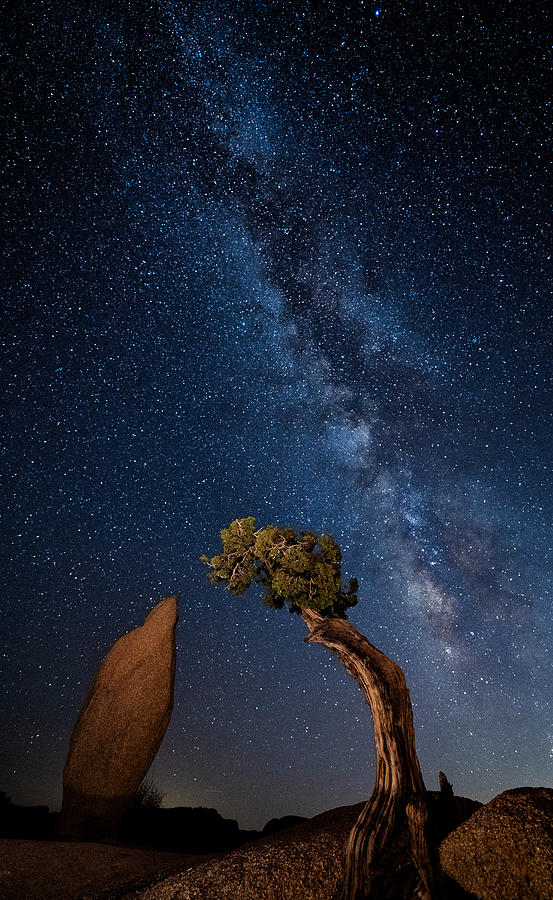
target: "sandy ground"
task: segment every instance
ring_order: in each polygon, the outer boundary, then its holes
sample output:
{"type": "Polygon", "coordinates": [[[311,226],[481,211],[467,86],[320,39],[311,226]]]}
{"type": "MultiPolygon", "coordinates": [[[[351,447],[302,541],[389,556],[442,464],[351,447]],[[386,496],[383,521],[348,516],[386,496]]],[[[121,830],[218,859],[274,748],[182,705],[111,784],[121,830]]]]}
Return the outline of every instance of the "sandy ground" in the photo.
{"type": "Polygon", "coordinates": [[[183,871],[201,862],[212,859],[213,855],[188,855],[169,852],[101,844],[31,841],[11,839],[0,840],[0,900],[116,900],[131,891],[147,887],[159,879],[183,871]]]}

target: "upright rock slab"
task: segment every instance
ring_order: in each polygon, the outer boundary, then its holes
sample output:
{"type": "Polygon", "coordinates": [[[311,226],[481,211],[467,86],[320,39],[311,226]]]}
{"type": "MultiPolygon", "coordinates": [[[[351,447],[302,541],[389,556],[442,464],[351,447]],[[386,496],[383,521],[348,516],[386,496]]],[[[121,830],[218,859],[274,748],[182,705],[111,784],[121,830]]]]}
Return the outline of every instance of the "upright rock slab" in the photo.
{"type": "Polygon", "coordinates": [[[169,596],[156,605],[147,616],[143,624],[119,639],[103,659],[74,729],[63,777],[63,800],[59,829],[59,839],[98,840],[114,838],[121,818],[130,800],[149,768],[161,743],[172,713],[176,656],[175,645],[175,628],[178,617],[178,601],[176,596],[169,596]]]}

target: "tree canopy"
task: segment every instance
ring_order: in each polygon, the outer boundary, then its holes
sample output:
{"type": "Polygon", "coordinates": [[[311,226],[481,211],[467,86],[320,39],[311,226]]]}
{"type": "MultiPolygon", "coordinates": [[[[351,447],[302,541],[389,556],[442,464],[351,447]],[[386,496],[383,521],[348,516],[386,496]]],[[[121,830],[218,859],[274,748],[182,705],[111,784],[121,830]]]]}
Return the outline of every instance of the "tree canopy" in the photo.
{"type": "Polygon", "coordinates": [[[262,584],[265,588],[264,603],[271,608],[282,609],[286,603],[291,612],[301,613],[304,608],[316,609],[325,617],[347,618],[346,610],[357,603],[358,579],[350,579],[347,589],[342,586],[341,577],[342,553],[333,536],[271,525],[256,530],[254,516],[235,520],[221,531],[222,552],[212,557],[202,556],[200,560],[211,568],[209,576],[213,583],[223,582],[234,595],[241,595],[253,582],[262,584]]]}

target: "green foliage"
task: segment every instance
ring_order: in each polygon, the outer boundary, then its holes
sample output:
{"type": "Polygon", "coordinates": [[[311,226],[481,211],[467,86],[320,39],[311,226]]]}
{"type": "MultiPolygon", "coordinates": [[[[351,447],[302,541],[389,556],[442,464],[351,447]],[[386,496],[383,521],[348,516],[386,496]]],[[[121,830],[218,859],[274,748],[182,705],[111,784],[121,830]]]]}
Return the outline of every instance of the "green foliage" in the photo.
{"type": "Polygon", "coordinates": [[[347,590],[341,586],[341,549],[332,537],[324,534],[318,535],[306,531],[296,532],[293,528],[270,525],[256,531],[254,517],[235,520],[221,532],[222,552],[212,557],[202,556],[201,561],[210,567],[209,579],[214,583],[223,582],[232,593],[240,595],[254,582],[263,584],[265,588],[264,602],[271,608],[281,609],[286,603],[292,612],[300,612],[304,608],[316,609],[326,616],[346,618],[346,610],[357,602],[357,579],[351,579],[347,590]]]}

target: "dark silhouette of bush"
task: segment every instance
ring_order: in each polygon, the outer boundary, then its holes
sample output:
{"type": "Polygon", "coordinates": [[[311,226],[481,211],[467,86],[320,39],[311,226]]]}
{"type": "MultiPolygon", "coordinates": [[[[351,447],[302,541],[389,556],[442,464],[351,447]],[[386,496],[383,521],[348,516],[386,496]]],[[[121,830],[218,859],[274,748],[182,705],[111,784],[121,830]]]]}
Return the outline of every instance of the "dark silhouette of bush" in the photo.
{"type": "Polygon", "coordinates": [[[37,840],[49,840],[54,838],[54,819],[47,806],[39,806],[27,807],[14,804],[5,792],[0,792],[0,838],[13,838],[37,840]]]}
{"type": "Polygon", "coordinates": [[[224,819],[215,809],[179,807],[165,809],[141,806],[129,808],[123,820],[121,830],[121,839],[134,844],[166,849],[186,853],[218,852],[232,849],[254,836],[250,831],[245,835],[240,831],[236,820],[224,819]]]}
{"type": "Polygon", "coordinates": [[[291,815],[287,815],[279,818],[274,818],[268,821],[263,828],[262,835],[265,836],[290,828],[302,822],[306,821],[306,817],[291,815]]]}
{"type": "Polygon", "coordinates": [[[129,806],[133,809],[150,809],[162,807],[165,795],[150,779],[144,779],[141,783],[132,797],[129,806]]]}

